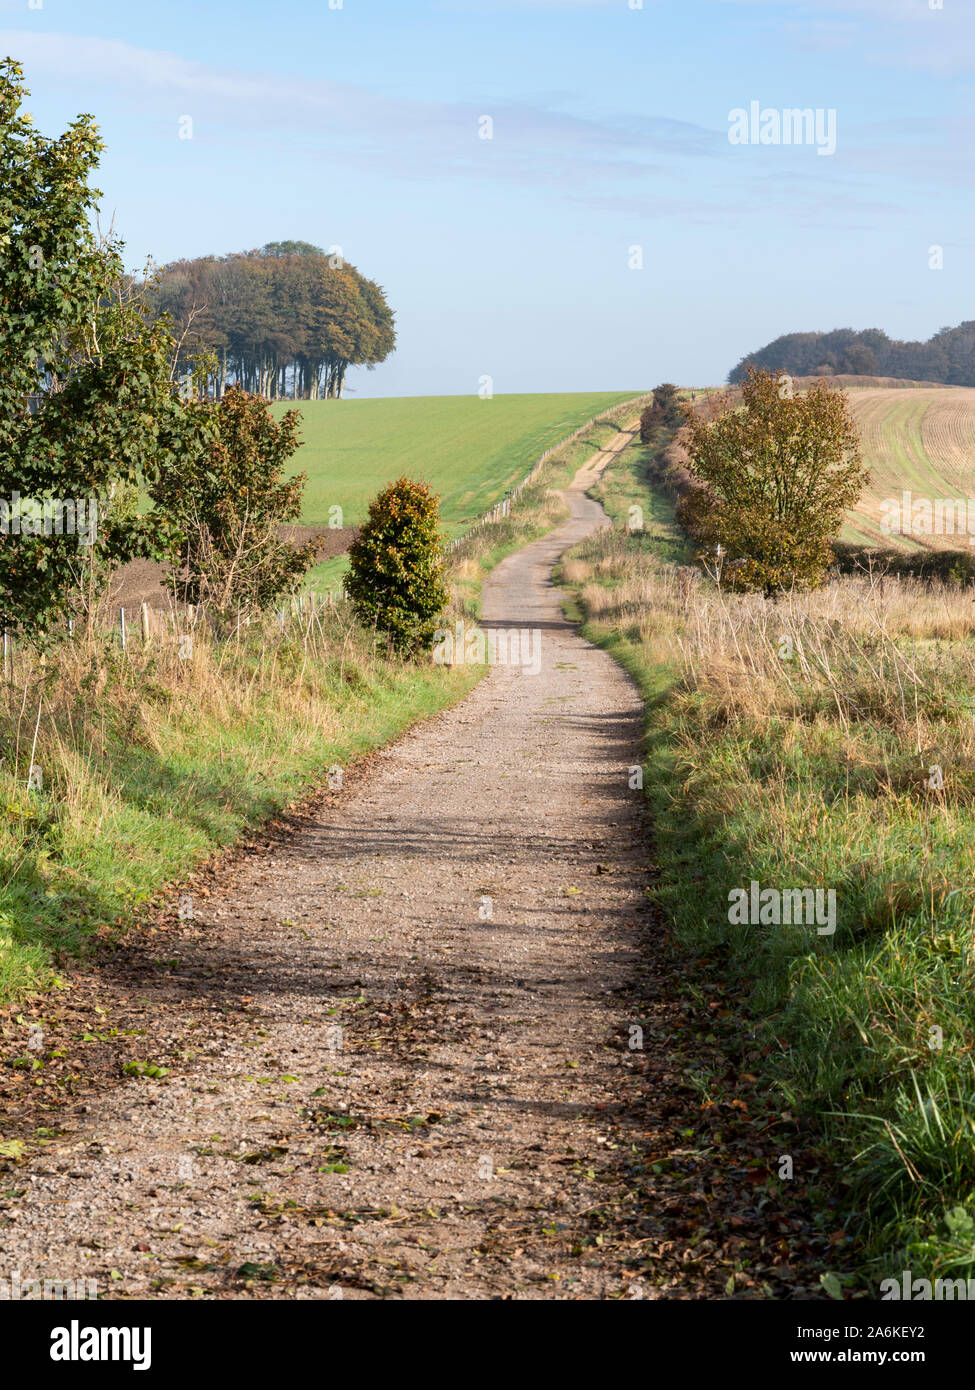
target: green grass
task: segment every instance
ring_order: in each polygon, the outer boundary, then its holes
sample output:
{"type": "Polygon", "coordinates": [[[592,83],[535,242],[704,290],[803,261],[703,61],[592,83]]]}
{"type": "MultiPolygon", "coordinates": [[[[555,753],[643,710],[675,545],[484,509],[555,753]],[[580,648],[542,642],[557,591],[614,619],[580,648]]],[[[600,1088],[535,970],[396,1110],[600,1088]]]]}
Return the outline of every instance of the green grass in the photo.
{"type": "Polygon", "coordinates": [[[343,591],[343,579],[349,567],[348,554],[344,553],[313,566],[307,573],[304,588],[323,594],[331,594],[340,598],[343,591]]]}
{"type": "MultiPolygon", "coordinates": [[[[362,524],[370,501],[387,483],[404,474],[429,483],[441,496],[445,531],[456,535],[505,496],[505,491],[520,483],[538,456],[590,419],[638,393],[634,392],[500,395],[488,400],[470,396],[300,402],[302,446],[294,461],[294,471],[307,473],[302,522],[311,525],[328,525],[330,507],[340,506],[344,525],[362,524]]],[[[272,408],[278,417],[291,406],[280,402],[272,408]]]]}
{"type": "Polygon", "coordinates": [[[633,533],[642,533],[642,544],[650,544],[657,555],[674,563],[691,563],[692,548],[676,523],[674,502],[662,490],[651,487],[647,476],[652,450],[636,439],[618,455],[618,459],[589,492],[603,507],[615,524],[633,533]]]}

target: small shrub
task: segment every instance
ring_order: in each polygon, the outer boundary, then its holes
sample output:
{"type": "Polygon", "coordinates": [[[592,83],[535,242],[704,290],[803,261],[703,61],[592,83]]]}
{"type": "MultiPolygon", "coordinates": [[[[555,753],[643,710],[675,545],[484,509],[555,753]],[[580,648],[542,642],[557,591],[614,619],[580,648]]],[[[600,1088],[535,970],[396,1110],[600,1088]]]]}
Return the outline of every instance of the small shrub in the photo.
{"type": "Polygon", "coordinates": [[[645,408],[640,417],[640,435],[641,443],[646,444],[653,442],[656,431],[662,427],[672,430],[677,429],[683,422],[683,411],[676,386],[671,383],[664,383],[654,388],[652,404],[645,408]]]}
{"type": "Polygon", "coordinates": [[[387,634],[396,650],[409,653],[430,642],[449,598],[445,577],[446,556],[439,528],[439,500],[426,485],[402,477],[388,487],[371,503],[367,520],[349,551],[350,567],[344,587],[360,620],[387,634]]]}

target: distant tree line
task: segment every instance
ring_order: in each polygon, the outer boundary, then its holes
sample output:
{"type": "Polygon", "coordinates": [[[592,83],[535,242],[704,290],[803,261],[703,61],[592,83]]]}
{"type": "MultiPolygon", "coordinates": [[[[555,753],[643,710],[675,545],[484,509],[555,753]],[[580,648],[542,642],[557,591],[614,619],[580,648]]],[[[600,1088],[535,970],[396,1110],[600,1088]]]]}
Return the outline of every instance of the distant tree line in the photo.
{"type": "Polygon", "coordinates": [[[388,357],[395,347],[394,316],[379,285],[365,277],[336,251],[327,252],[304,241],[270,243],[259,250],[173,262],[159,271],[152,291],[156,311],[172,315],[183,361],[201,353],[212,353],[216,360],[214,393],[221,398],[230,383],[271,400],[280,398],[311,399],[342,397],[348,368],[360,365],[371,369],[388,357]]]}
{"type": "Polygon", "coordinates": [[[751,367],[798,376],[829,376],[837,374],[873,375],[975,387],[975,321],[967,321],[954,328],[943,328],[926,342],[911,342],[892,339],[879,329],[857,331],[845,328],[826,333],[796,333],[784,335],[742,359],[728,375],[729,384],[740,384],[751,367]]]}

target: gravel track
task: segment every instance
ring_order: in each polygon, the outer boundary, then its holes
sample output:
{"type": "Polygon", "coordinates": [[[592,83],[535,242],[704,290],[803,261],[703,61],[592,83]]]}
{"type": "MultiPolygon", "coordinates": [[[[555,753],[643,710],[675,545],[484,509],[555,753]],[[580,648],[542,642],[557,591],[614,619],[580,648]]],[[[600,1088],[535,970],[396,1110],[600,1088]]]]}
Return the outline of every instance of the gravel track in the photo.
{"type": "Polygon", "coordinates": [[[630,1110],[645,1068],[666,1064],[629,1049],[628,995],[655,926],[647,904],[647,844],[641,793],[630,789],[630,769],[640,762],[641,702],[627,675],[565,620],[549,574],[558,555],[607,520],[585,491],[612,455],[601,452],[584,467],[566,493],[572,517],[548,536],[502,561],[484,586],[483,626],[538,633],[540,671],[497,664],[466,700],[377,754],[281,836],[248,847],[193,894],[193,918],[150,940],[129,942],[87,981],[108,1026],[143,1030],[103,1044],[111,1063],[102,1082],[63,1106],[58,1140],[17,1170],[0,1241],[3,1264],[23,1277],[94,1278],[104,1296],[483,1299],[632,1297],[618,1252],[595,1243],[591,1217],[620,1187],[620,1161],[642,1121],[630,1110]],[[119,1078],[119,1055],[164,1063],[169,1076],[119,1078]]]}

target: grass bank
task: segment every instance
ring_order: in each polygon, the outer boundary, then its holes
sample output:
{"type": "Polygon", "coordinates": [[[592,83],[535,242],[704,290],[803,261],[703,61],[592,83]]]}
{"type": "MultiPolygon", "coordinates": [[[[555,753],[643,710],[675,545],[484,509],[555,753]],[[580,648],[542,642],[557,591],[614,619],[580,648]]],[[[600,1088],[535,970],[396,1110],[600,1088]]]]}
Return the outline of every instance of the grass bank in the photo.
{"type": "MultiPolygon", "coordinates": [[[[876,1296],[881,1278],[906,1270],[931,1279],[975,1276],[975,654],[975,617],[970,590],[845,575],[816,593],[777,600],[720,593],[699,574],[665,559],[675,538],[616,530],[592,538],[567,557],[562,576],[573,588],[590,637],[604,644],[635,676],[647,700],[647,793],[654,815],[660,902],[684,948],[717,960],[724,975],[735,982],[764,1043],[747,1064],[797,1121],[796,1168],[815,1168],[854,1241],[859,1275],[847,1289],[876,1296]],[[835,920],[791,925],[776,904],[791,889],[835,894],[835,920]],[[740,921],[735,890],[750,891],[773,889],[755,920],[740,921]]],[[[629,506],[642,490],[638,475],[608,482],[609,499],[629,506]]]]}

